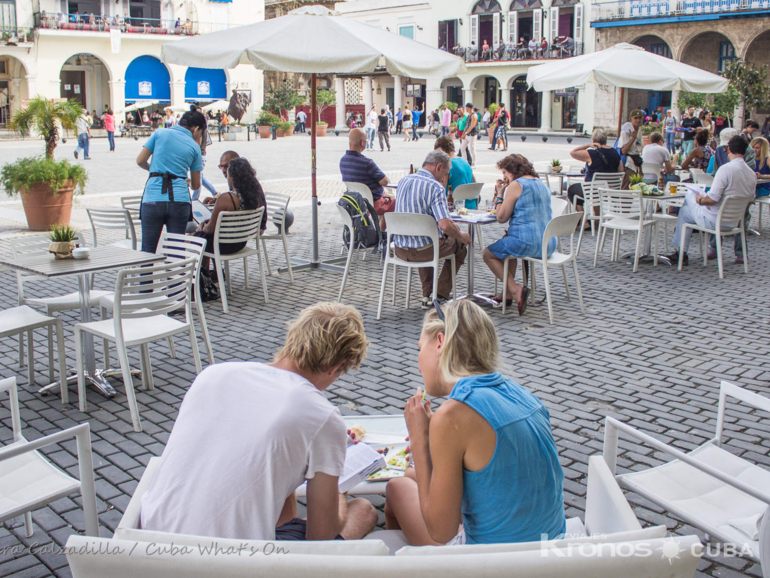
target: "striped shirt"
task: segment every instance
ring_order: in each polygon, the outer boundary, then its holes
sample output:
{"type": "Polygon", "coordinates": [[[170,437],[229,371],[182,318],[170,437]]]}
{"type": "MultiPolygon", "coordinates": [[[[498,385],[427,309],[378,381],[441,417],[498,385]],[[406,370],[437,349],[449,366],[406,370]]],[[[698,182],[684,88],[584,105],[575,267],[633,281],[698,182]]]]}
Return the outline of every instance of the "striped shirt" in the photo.
{"type": "Polygon", "coordinates": [[[379,184],[386,176],[378,167],[375,162],[356,151],[348,150],[340,161],[340,170],[343,181],[361,183],[369,187],[372,193],[373,200],[376,201],[382,197],[383,193],[383,187],[379,184]]]}
{"type": "MultiPolygon", "coordinates": [[[[429,215],[438,221],[451,218],[449,212],[444,188],[428,170],[421,168],[415,173],[400,179],[397,190],[395,213],[413,213],[429,215]]],[[[424,236],[412,236],[394,235],[394,244],[400,248],[421,248],[431,244],[431,238],[424,236]]],[[[439,238],[443,234],[439,227],[439,238]]]]}

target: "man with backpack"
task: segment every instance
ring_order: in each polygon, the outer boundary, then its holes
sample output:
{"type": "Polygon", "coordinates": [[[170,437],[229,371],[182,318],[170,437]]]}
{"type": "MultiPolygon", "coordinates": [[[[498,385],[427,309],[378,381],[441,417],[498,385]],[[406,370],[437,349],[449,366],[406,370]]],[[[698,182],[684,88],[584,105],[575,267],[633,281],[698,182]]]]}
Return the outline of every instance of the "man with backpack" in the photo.
{"type": "MultiPolygon", "coordinates": [[[[367,136],[362,129],[352,129],[349,134],[349,148],[340,161],[340,170],[343,182],[351,182],[362,183],[370,188],[376,213],[381,217],[386,213],[395,211],[395,199],[386,194],[383,187],[389,183],[387,176],[382,172],[373,160],[366,157],[361,153],[367,148],[367,136]]],[[[384,225],[384,221],[382,218],[380,223],[384,225]]]]}

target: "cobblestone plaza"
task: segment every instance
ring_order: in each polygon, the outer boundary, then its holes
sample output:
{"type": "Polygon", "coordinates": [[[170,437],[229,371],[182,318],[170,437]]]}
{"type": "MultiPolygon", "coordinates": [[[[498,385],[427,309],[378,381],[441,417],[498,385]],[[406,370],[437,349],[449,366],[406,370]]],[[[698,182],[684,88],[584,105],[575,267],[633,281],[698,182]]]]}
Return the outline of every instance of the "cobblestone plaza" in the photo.
{"type": "MultiPolygon", "coordinates": [[[[687,452],[713,436],[720,380],[727,380],[753,391],[770,394],[770,375],[763,361],[770,315],[762,306],[760,290],[770,277],[770,241],[765,230],[761,236],[749,236],[749,274],[732,262],[732,241],[726,241],[725,278],[720,281],[714,261],[703,267],[694,249],[690,265],[681,272],[665,265],[642,264],[635,275],[627,261],[610,262],[609,245],[593,268],[594,238],[587,234],[577,263],[587,312],[581,315],[576,299],[568,302],[559,276],[552,277],[555,325],[549,325],[546,303],[528,308],[524,317],[489,309],[499,333],[504,371],[540,397],[549,409],[564,472],[567,516],[582,516],[585,502],[588,457],[602,453],[603,417],[613,416],[687,452]]],[[[74,387],[67,407],[55,395],[41,396],[27,383],[26,368],[20,368],[16,340],[0,340],[0,377],[17,376],[24,434],[29,440],[87,421],[91,428],[101,533],[111,537],[150,458],[161,454],[185,392],[196,376],[188,341],[176,340],[177,358],[171,358],[165,341],[151,345],[155,390],[136,389],[144,431],[134,433],[121,380],[112,379],[118,395],[109,400],[88,389],[89,412],[78,412],[74,387]]],[[[395,307],[386,298],[381,321],[375,320],[382,270],[378,255],[354,262],[343,301],[361,310],[371,345],[362,369],[339,380],[326,394],[346,414],[398,413],[421,381],[417,368],[417,344],[423,312],[418,308],[418,283],[412,283],[412,308],[404,310],[405,280],[401,274],[395,307]]],[[[268,277],[269,303],[265,304],[253,261],[251,290],[244,290],[242,267],[232,266],[234,293],[226,316],[219,302],[206,303],[206,315],[217,361],[268,360],[283,342],[286,323],[310,303],[336,299],[342,275],[320,271],[297,273],[293,285],[287,275],[268,277]]],[[[225,181],[215,168],[220,154],[231,147],[253,163],[266,191],[291,194],[296,221],[291,230],[290,249],[294,257],[310,256],[309,137],[295,136],[277,141],[215,143],[209,150],[206,177],[221,188],[225,181]]],[[[66,558],[57,551],[73,532],[83,532],[83,517],[76,499],[65,498],[33,513],[34,537],[25,539],[22,519],[8,521],[0,531],[0,576],[36,577],[69,575],[66,558]]],[[[119,205],[119,196],[140,193],[146,174],[133,162],[142,143],[118,138],[117,153],[108,154],[106,140],[94,140],[89,168],[90,182],[73,215],[73,225],[88,232],[84,207],[119,205]]],[[[341,231],[334,202],[343,189],[336,164],[348,144],[346,136],[319,138],[320,244],[322,259],[340,255],[341,231]]],[[[761,415],[731,404],[726,417],[724,442],[730,451],[762,466],[770,466],[770,427],[761,415]]],[[[393,152],[367,152],[394,181],[418,164],[433,145],[433,137],[407,144],[393,138],[393,152]]],[[[539,170],[556,157],[568,165],[570,145],[562,139],[515,138],[509,148],[535,161],[539,170]]],[[[745,559],[706,553],[695,576],[761,576],[761,568],[745,559]]],[[[701,534],[637,495],[627,494],[641,524],[664,524],[673,534],[701,534]]],[[[662,464],[666,456],[621,438],[621,472],[662,464]]],[[[0,200],[0,250],[9,252],[8,239],[25,233],[20,203],[0,200]]],[[[0,144],[0,163],[42,151],[41,142],[27,141],[0,144]]],[[[77,477],[74,441],[43,452],[56,464],[77,477]]],[[[480,141],[477,179],[490,184],[498,176],[494,164],[503,153],[487,151],[480,141]]],[[[0,309],[17,305],[15,274],[0,271],[0,309]]],[[[72,330],[80,316],[63,312],[68,368],[76,367],[72,330]]],[[[474,274],[477,291],[492,292],[493,278],[479,257],[474,274]]],[[[41,334],[36,341],[37,383],[46,383],[46,344],[41,334]]],[[[35,285],[40,295],[76,290],[74,279],[35,285]]],[[[0,438],[4,444],[11,440],[10,413],[2,400],[0,438]]],[[[95,288],[112,290],[115,274],[97,274],[95,288]]],[[[486,244],[502,236],[502,227],[493,224],[483,229],[486,244]]],[[[272,264],[285,263],[280,243],[270,246],[272,264]]],[[[59,158],[73,154],[73,141],[57,147],[59,158]]],[[[633,249],[634,235],[623,236],[622,249],[633,249]]],[[[538,303],[543,296],[542,272],[538,271],[538,303]]],[[[138,351],[128,351],[132,365],[139,367],[138,351]]],[[[465,268],[458,276],[458,289],[464,293],[465,268]]],[[[485,186],[482,196],[490,199],[492,186],[485,186]]]]}

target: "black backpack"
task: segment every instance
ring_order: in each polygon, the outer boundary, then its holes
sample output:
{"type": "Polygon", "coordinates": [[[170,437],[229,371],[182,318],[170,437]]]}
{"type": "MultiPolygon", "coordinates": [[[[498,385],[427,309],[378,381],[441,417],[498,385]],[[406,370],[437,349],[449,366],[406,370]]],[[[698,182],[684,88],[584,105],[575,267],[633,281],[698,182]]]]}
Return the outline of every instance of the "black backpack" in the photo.
{"type": "MultiPolygon", "coordinates": [[[[360,249],[375,248],[375,254],[379,247],[382,237],[379,224],[379,218],[373,207],[360,193],[352,191],[346,191],[337,204],[344,208],[351,217],[353,225],[353,238],[354,246],[360,249]]],[[[343,230],[343,241],[346,247],[350,247],[350,236],[349,231],[346,226],[343,230]]]]}

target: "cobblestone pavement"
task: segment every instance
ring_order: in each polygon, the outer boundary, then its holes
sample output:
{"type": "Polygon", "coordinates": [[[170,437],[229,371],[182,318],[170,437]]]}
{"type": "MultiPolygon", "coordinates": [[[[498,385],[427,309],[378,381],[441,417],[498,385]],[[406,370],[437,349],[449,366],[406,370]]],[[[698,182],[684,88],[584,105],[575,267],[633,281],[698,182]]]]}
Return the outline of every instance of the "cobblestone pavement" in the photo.
{"type": "MultiPolygon", "coordinates": [[[[769,279],[770,243],[765,235],[750,238],[750,274],[727,259],[725,280],[720,280],[713,261],[704,269],[695,257],[681,273],[666,266],[641,265],[636,275],[627,262],[609,262],[609,246],[593,269],[594,238],[586,236],[578,264],[587,312],[582,316],[575,300],[567,301],[561,279],[553,275],[555,325],[549,325],[546,304],[530,307],[524,317],[489,311],[500,333],[501,352],[507,373],[537,394],[549,408],[564,471],[567,515],[582,515],[586,494],[587,459],[602,452],[603,418],[610,414],[686,451],[709,439],[715,428],[719,382],[724,378],[761,393],[770,394],[770,375],[763,360],[768,347],[767,329],[770,317],[761,304],[761,288],[769,279]]],[[[19,367],[15,340],[0,340],[0,377],[18,377],[24,434],[31,440],[87,420],[91,426],[102,535],[111,536],[150,457],[161,454],[184,394],[195,376],[188,342],[177,339],[178,359],[172,359],[164,341],[151,346],[156,390],[136,390],[145,431],[133,433],[122,383],[114,379],[118,394],[110,400],[88,390],[89,412],[78,412],[75,389],[70,392],[73,403],[63,408],[57,396],[40,397],[27,383],[26,368],[19,367]]],[[[328,390],[328,398],[346,414],[397,413],[420,382],[416,347],[422,315],[417,307],[418,283],[412,285],[412,308],[404,310],[405,280],[401,275],[395,307],[386,300],[381,321],[375,319],[381,268],[377,256],[355,262],[344,301],[360,308],[372,346],[361,371],[346,376],[328,390]]],[[[269,277],[270,302],[265,305],[253,262],[251,292],[243,288],[242,268],[232,267],[235,290],[227,316],[218,302],[206,304],[206,316],[218,360],[268,360],[284,340],[285,324],[309,303],[336,299],[341,275],[330,272],[298,273],[293,285],[286,276],[269,277]]],[[[70,534],[84,531],[78,498],[65,498],[33,513],[34,537],[25,539],[21,519],[6,522],[0,530],[0,576],[69,576],[65,556],[51,551],[64,544],[70,534]]],[[[759,415],[734,405],[728,408],[725,427],[726,447],[745,458],[770,467],[770,427],[759,415]]],[[[761,569],[744,558],[704,557],[697,576],[761,576],[761,569]]],[[[323,202],[320,212],[321,257],[339,256],[341,235],[333,202],[323,202]]],[[[627,495],[642,524],[664,524],[676,535],[694,530],[637,495],[627,495]]],[[[620,470],[634,470],[662,463],[663,454],[622,440],[620,470]]],[[[297,220],[291,238],[291,253],[298,258],[310,255],[309,210],[306,203],[294,203],[297,220]]],[[[44,451],[53,462],[77,476],[74,442],[44,451]]],[[[0,272],[0,308],[17,304],[13,273],[0,272]]],[[[79,319],[72,313],[63,313],[69,367],[75,367],[71,328],[79,319]]],[[[492,291],[492,277],[478,258],[475,271],[477,291],[492,291]]],[[[45,340],[38,335],[36,346],[38,383],[46,382],[45,340]]],[[[40,295],[76,289],[73,280],[37,284],[40,295]]],[[[10,415],[4,399],[0,411],[0,442],[11,440],[10,415]]],[[[99,274],[95,286],[106,290],[114,286],[114,275],[99,274]]],[[[285,262],[280,244],[271,247],[271,259],[276,266],[285,262]]],[[[487,244],[503,234],[496,224],[483,231],[487,244]]],[[[115,205],[117,197],[97,197],[97,191],[82,200],[115,205]]],[[[493,177],[491,157],[480,171],[493,177]]],[[[0,248],[7,252],[11,221],[0,248]]],[[[621,245],[630,250],[634,239],[626,234],[621,245]]],[[[460,292],[465,288],[465,268],[458,281],[460,292]]],[[[131,363],[138,367],[138,352],[131,351],[131,363]]],[[[541,274],[537,298],[543,297],[541,274]]],[[[727,255],[732,253],[732,241],[727,241],[727,255]]],[[[127,173],[137,170],[122,162],[127,173]]]]}

